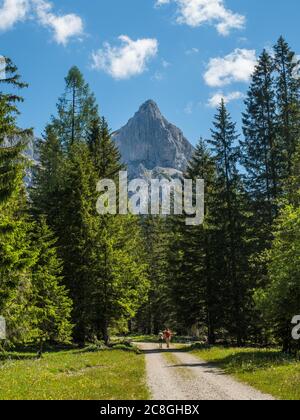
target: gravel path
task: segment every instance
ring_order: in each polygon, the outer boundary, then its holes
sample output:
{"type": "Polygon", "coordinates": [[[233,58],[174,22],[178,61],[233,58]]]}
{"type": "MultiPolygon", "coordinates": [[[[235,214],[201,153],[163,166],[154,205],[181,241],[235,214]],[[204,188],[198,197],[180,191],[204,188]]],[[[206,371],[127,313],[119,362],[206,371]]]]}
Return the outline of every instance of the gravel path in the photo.
{"type": "Polygon", "coordinates": [[[274,398],[269,395],[265,395],[251,387],[240,383],[208,363],[200,360],[192,354],[187,353],[174,349],[160,351],[156,344],[143,343],[138,345],[144,352],[146,357],[147,375],[148,382],[153,400],[273,400],[274,398]]]}

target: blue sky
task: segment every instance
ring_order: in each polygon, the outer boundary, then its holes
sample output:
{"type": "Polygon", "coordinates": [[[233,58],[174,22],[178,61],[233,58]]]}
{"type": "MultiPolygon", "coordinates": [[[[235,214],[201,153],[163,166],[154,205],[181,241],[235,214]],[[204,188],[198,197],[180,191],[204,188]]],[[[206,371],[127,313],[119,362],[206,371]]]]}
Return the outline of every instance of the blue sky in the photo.
{"type": "Polygon", "coordinates": [[[1,42],[0,55],[10,56],[17,64],[23,77],[30,85],[24,96],[26,101],[22,107],[21,126],[33,126],[39,136],[55,109],[55,105],[64,88],[64,78],[72,64],[79,67],[96,95],[101,110],[114,130],[125,124],[143,102],[151,98],[157,102],[165,116],[183,130],[187,138],[194,144],[200,136],[208,137],[216,101],[223,95],[227,98],[230,111],[239,123],[243,106],[243,98],[256,57],[264,47],[270,48],[282,33],[294,50],[298,53],[300,0],[79,0],[0,0],[0,32],[1,42]]]}

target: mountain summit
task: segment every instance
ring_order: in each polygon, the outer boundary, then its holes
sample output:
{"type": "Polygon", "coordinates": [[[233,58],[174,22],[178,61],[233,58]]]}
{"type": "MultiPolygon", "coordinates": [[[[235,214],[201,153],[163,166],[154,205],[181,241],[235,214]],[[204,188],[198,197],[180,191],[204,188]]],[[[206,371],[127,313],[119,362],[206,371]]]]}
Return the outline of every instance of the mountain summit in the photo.
{"type": "Polygon", "coordinates": [[[165,173],[171,176],[175,176],[177,172],[184,172],[193,153],[193,147],[185,137],[180,129],[168,122],[161,112],[157,104],[153,100],[149,100],[143,104],[135,115],[128,122],[124,127],[114,133],[113,137],[120,151],[123,161],[127,165],[129,174],[131,178],[143,175],[151,176],[151,172],[165,173]]]}

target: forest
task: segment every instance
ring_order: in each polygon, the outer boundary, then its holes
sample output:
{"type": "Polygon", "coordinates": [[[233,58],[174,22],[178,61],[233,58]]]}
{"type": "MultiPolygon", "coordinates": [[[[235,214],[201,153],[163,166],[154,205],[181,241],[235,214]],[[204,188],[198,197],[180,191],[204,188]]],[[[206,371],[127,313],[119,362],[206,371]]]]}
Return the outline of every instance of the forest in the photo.
{"type": "Polygon", "coordinates": [[[157,334],[167,326],[180,335],[194,336],[211,345],[219,343],[238,346],[279,346],[287,353],[299,351],[300,342],[292,338],[292,319],[300,313],[300,78],[298,56],[281,36],[271,51],[264,50],[259,57],[245,100],[240,133],[228,110],[225,101],[221,102],[216,112],[209,139],[200,139],[186,173],[187,179],[205,179],[205,220],[201,226],[186,226],[185,215],[167,217],[120,215],[98,215],[96,208],[97,195],[96,184],[101,179],[108,178],[118,182],[119,171],[126,169],[114,143],[108,121],[103,117],[94,95],[78,67],[71,68],[65,80],[65,90],[57,102],[56,115],[50,116],[42,139],[38,141],[39,166],[32,168],[24,152],[33,134],[32,129],[18,128],[18,118],[23,89],[28,89],[12,59],[6,58],[6,76],[0,83],[0,312],[7,322],[7,340],[1,344],[7,347],[31,344],[41,351],[46,344],[84,344],[102,341],[108,344],[112,335],[141,334],[157,334]],[[25,179],[30,170],[32,181],[28,186],[25,179]]]}

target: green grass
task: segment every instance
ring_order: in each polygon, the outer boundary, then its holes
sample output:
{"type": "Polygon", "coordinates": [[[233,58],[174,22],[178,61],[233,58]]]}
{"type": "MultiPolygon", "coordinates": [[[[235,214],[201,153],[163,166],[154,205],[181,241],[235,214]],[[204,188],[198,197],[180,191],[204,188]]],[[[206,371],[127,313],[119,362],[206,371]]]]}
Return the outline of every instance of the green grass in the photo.
{"type": "Polygon", "coordinates": [[[271,394],[278,399],[287,400],[300,400],[300,362],[279,352],[281,351],[273,350],[251,349],[213,347],[210,349],[196,349],[192,351],[195,355],[204,360],[215,364],[227,373],[265,393],[271,394]]]}
{"type": "Polygon", "coordinates": [[[58,352],[46,353],[41,360],[36,360],[33,353],[12,353],[8,355],[10,359],[0,361],[0,400],[119,400],[136,400],[145,399],[149,397],[145,379],[145,363],[143,355],[138,355],[133,351],[109,350],[90,352],[85,352],[78,350],[72,350],[58,352]]]}

